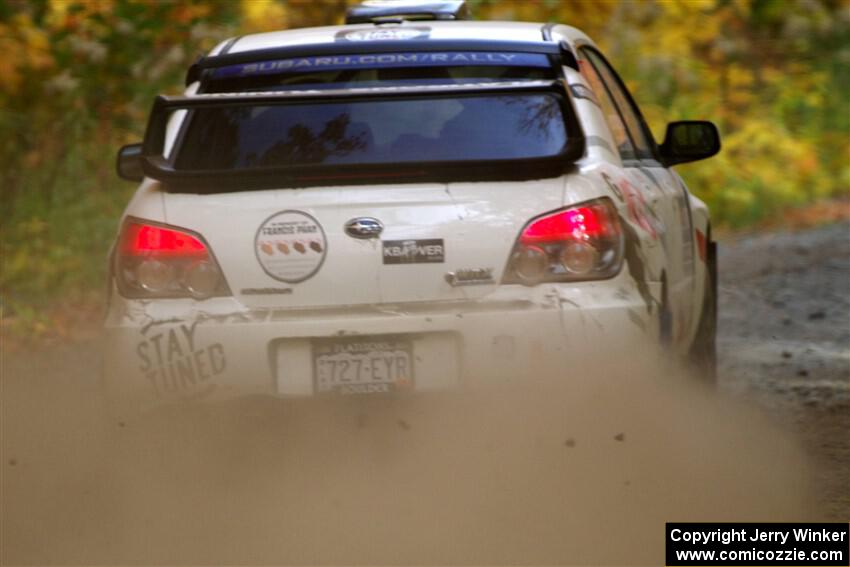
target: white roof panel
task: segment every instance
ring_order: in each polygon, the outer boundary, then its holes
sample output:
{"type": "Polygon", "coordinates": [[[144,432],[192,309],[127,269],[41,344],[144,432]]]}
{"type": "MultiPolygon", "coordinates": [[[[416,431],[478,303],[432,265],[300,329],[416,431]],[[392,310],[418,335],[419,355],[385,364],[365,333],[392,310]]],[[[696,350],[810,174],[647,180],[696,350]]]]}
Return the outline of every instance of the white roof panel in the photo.
{"type": "MultiPolygon", "coordinates": [[[[304,46],[314,44],[332,44],[339,41],[338,34],[348,32],[347,37],[352,38],[352,32],[359,31],[365,33],[357,34],[366,39],[380,39],[380,32],[386,32],[386,39],[400,39],[391,30],[428,29],[428,38],[438,40],[455,40],[462,39],[529,42],[543,42],[542,23],[499,22],[487,21],[412,21],[399,24],[386,24],[378,25],[370,24],[305,28],[248,35],[240,38],[230,46],[228,53],[238,53],[284,46],[304,46]]],[[[224,43],[216,47],[210,54],[217,54],[224,43]]]]}

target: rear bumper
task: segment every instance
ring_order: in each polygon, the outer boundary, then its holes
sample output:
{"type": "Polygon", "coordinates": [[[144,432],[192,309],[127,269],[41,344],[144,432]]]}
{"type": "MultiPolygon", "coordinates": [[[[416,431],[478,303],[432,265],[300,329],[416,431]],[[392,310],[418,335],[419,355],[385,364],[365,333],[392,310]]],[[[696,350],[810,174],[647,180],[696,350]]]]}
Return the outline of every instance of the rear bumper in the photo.
{"type": "Polygon", "coordinates": [[[564,371],[577,368],[587,362],[610,359],[613,353],[640,348],[658,334],[655,319],[629,277],[623,274],[605,282],[542,285],[536,287],[502,286],[481,300],[307,310],[247,309],[232,298],[213,299],[198,303],[189,300],[133,301],[114,296],[105,325],[104,380],[113,401],[142,410],[178,400],[218,400],[254,395],[301,397],[314,395],[312,346],[317,339],[354,336],[368,337],[392,335],[412,340],[414,355],[414,391],[428,391],[482,384],[506,383],[561,372],[573,379],[580,373],[564,371]]]}

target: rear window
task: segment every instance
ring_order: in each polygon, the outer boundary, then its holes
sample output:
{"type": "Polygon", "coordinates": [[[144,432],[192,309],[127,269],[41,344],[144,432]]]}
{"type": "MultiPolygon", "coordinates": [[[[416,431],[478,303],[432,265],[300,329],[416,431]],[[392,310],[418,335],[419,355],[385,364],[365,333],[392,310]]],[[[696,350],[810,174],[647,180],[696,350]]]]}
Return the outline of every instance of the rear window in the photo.
{"type": "Polygon", "coordinates": [[[445,52],[426,51],[322,55],[237,63],[204,70],[197,100],[190,97],[162,105],[152,121],[154,134],[145,138],[147,174],[165,181],[170,191],[213,192],[260,187],[291,187],[336,182],[344,184],[377,183],[390,178],[396,181],[513,180],[556,176],[580,156],[585,145],[578,121],[557,79],[560,75],[544,53],[463,51],[445,52]]]}
{"type": "Polygon", "coordinates": [[[405,98],[393,97],[349,100],[221,107],[194,110],[175,152],[174,167],[178,170],[231,170],[348,165],[385,167],[401,163],[418,163],[520,160],[549,158],[563,154],[569,137],[561,98],[553,93],[518,93],[405,98]]]}

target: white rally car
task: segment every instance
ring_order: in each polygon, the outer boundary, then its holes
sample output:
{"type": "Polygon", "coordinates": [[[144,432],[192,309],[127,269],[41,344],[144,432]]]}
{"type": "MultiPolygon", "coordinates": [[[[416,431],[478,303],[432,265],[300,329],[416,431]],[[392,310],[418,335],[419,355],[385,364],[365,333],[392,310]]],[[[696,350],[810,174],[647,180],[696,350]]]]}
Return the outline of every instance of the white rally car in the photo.
{"type": "Polygon", "coordinates": [[[664,143],[657,146],[629,91],[591,39],[567,25],[463,21],[460,1],[414,9],[414,20],[399,3],[365,5],[350,12],[352,24],[249,35],[224,41],[189,69],[185,96],[156,98],[143,143],[123,147],[118,158],[119,175],[142,182],[124,214],[110,260],[110,294],[106,323],[106,385],[114,398],[142,408],[168,401],[227,398],[257,394],[281,397],[422,392],[519,379],[542,362],[568,380],[577,361],[603,358],[616,347],[651,340],[672,357],[688,357],[712,371],[714,360],[716,266],[708,211],[669,166],[712,156],[720,149],[717,129],[709,122],[670,123],[664,143]]]}

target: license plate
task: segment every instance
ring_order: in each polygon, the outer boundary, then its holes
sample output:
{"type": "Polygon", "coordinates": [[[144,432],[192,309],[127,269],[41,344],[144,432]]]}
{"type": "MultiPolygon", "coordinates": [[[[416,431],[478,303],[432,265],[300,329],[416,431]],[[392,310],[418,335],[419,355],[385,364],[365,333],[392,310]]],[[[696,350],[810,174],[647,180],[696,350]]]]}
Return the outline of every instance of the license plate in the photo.
{"type": "Polygon", "coordinates": [[[325,341],[314,341],[313,346],[313,354],[315,385],[317,393],[335,392],[343,395],[360,394],[388,393],[398,390],[412,389],[413,383],[413,369],[412,342],[408,340],[356,338],[325,341]]]}

